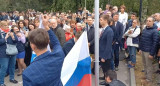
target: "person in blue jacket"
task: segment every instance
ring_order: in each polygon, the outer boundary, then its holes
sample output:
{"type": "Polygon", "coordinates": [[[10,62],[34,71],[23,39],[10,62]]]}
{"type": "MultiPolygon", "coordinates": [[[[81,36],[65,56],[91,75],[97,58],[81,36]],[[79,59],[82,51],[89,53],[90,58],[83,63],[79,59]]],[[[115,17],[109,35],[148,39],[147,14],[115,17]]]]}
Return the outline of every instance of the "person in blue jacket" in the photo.
{"type": "Polygon", "coordinates": [[[32,49],[36,54],[37,56],[33,61],[24,71],[22,75],[23,77],[23,86],[63,86],[60,78],[61,74],[62,65],[64,60],[64,58],[65,56],[60,44],[60,43],[55,35],[52,30],[51,31],[48,25],[49,25],[48,19],[49,20],[48,16],[43,16],[42,19],[43,19],[43,23],[45,30],[43,29],[36,29],[30,32],[28,38],[29,36],[30,45],[32,49]],[[53,45],[53,51],[51,52],[48,51],[47,46],[49,43],[53,45]]]}
{"type": "Polygon", "coordinates": [[[15,83],[15,84],[19,82],[15,80],[14,77],[15,69],[16,59],[16,55],[7,55],[6,52],[7,47],[6,44],[9,44],[16,45],[16,44],[18,40],[17,35],[16,37],[15,33],[11,32],[10,31],[8,27],[8,25],[6,21],[1,21],[0,24],[1,24],[0,29],[0,86],[6,86],[4,83],[4,78],[6,74],[7,69],[8,69],[10,77],[10,82],[15,83]]]}
{"type": "MultiPolygon", "coordinates": [[[[105,71],[106,72],[111,69],[111,65],[112,51],[112,44],[114,33],[112,29],[110,28],[108,22],[109,24],[109,16],[105,15],[102,15],[100,18],[100,23],[102,27],[102,30],[100,35],[99,44],[100,45],[99,48],[99,56],[103,72],[105,75],[105,71]]],[[[100,83],[101,85],[105,85],[105,81],[100,83]]]]}
{"type": "Polygon", "coordinates": [[[122,22],[121,24],[118,20],[119,18],[119,14],[118,13],[114,13],[113,15],[113,19],[115,23],[115,29],[114,34],[115,32],[114,36],[114,40],[112,44],[113,44],[113,53],[115,68],[115,70],[118,71],[119,61],[119,49],[122,48],[123,43],[122,42],[123,28],[124,28],[122,22]]]}
{"type": "Polygon", "coordinates": [[[63,46],[63,50],[66,57],[67,55],[73,47],[79,38],[81,36],[82,32],[77,32],[75,35],[75,37],[66,42],[63,46]]]}
{"type": "MultiPolygon", "coordinates": [[[[146,26],[144,30],[143,28],[142,34],[140,39],[140,43],[139,47],[142,52],[142,59],[144,67],[146,80],[144,80],[148,83],[152,83],[152,75],[154,71],[153,70],[153,66],[152,61],[153,63],[154,55],[155,55],[158,42],[158,36],[159,38],[157,27],[154,23],[154,18],[152,17],[148,17],[146,22],[146,26]]],[[[152,86],[151,84],[150,86],[152,86]]]]}

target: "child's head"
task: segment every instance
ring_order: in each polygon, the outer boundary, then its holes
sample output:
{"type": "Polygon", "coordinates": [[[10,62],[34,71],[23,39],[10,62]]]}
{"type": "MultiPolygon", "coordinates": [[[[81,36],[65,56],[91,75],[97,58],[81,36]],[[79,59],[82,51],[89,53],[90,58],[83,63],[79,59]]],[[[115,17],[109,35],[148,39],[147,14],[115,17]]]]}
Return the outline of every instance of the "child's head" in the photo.
{"type": "Polygon", "coordinates": [[[105,74],[105,81],[108,83],[112,82],[112,80],[117,79],[117,73],[116,72],[112,70],[108,70],[105,74]]]}

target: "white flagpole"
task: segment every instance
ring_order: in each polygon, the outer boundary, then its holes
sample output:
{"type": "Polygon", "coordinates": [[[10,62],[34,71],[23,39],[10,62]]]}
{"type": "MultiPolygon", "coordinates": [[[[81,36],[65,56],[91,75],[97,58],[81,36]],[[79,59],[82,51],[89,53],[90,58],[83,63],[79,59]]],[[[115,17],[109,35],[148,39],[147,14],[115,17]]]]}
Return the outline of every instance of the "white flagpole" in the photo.
{"type": "Polygon", "coordinates": [[[95,0],[95,78],[96,76],[95,80],[96,78],[95,82],[95,86],[99,86],[99,0],[95,0]]]}

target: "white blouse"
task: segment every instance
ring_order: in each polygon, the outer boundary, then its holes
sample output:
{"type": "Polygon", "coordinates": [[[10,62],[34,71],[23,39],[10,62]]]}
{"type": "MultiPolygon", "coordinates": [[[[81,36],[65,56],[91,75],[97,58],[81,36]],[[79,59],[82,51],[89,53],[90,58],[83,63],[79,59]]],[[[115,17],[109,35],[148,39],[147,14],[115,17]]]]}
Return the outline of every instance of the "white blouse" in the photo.
{"type": "Polygon", "coordinates": [[[125,11],[123,14],[120,12],[119,13],[119,20],[118,21],[123,24],[123,33],[124,33],[126,26],[126,24],[128,20],[128,15],[125,11]]]}
{"type": "Polygon", "coordinates": [[[123,25],[127,25],[126,24],[128,20],[128,15],[125,11],[123,14],[120,12],[119,13],[119,23],[120,21],[123,25]]]}
{"type": "Polygon", "coordinates": [[[134,30],[135,28],[130,27],[124,35],[124,36],[128,36],[128,37],[126,42],[128,47],[129,46],[139,47],[138,44],[133,44],[132,39],[136,37],[140,34],[140,29],[137,25],[137,27],[135,31],[134,30]],[[128,33],[130,30],[134,31],[132,34],[128,34],[128,33]]]}

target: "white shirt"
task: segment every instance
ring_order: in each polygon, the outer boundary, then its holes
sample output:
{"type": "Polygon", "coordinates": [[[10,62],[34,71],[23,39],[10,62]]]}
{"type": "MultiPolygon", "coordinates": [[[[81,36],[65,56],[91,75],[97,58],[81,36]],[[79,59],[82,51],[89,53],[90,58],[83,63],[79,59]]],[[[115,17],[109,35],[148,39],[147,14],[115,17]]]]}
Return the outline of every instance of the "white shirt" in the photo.
{"type": "Polygon", "coordinates": [[[108,26],[107,24],[103,29],[105,30],[108,26]]]}
{"type": "Polygon", "coordinates": [[[72,28],[68,25],[64,24],[63,28],[66,32],[66,30],[72,28]]]}
{"type": "Polygon", "coordinates": [[[99,33],[100,33],[99,36],[100,38],[102,31],[103,31],[107,28],[106,27],[108,27],[108,24],[105,28],[100,28],[99,33]]]}
{"type": "Polygon", "coordinates": [[[159,29],[160,27],[160,21],[156,21],[155,23],[158,27],[159,29]]]}
{"type": "Polygon", "coordinates": [[[139,47],[138,44],[133,44],[132,39],[136,37],[140,34],[140,29],[137,25],[137,27],[135,31],[134,30],[135,28],[130,27],[124,35],[124,36],[128,36],[128,37],[126,42],[128,47],[129,46],[139,47]],[[128,33],[130,30],[134,31],[132,34],[128,34],[128,33]]]}
{"type": "Polygon", "coordinates": [[[123,14],[120,12],[119,13],[119,20],[118,21],[123,24],[123,33],[124,33],[126,26],[126,24],[128,20],[128,15],[125,11],[123,14]]]}
{"type": "Polygon", "coordinates": [[[116,21],[115,24],[115,28],[117,24],[117,23],[116,21]]]}
{"type": "Polygon", "coordinates": [[[119,23],[120,21],[123,25],[127,25],[126,24],[128,20],[128,15],[125,11],[123,14],[120,12],[119,13],[119,23]]]}
{"type": "Polygon", "coordinates": [[[103,29],[104,28],[100,28],[99,31],[99,35],[100,35],[103,29]]]}
{"type": "Polygon", "coordinates": [[[88,24],[88,31],[91,29],[89,28],[93,25],[89,26],[88,24]]]}

